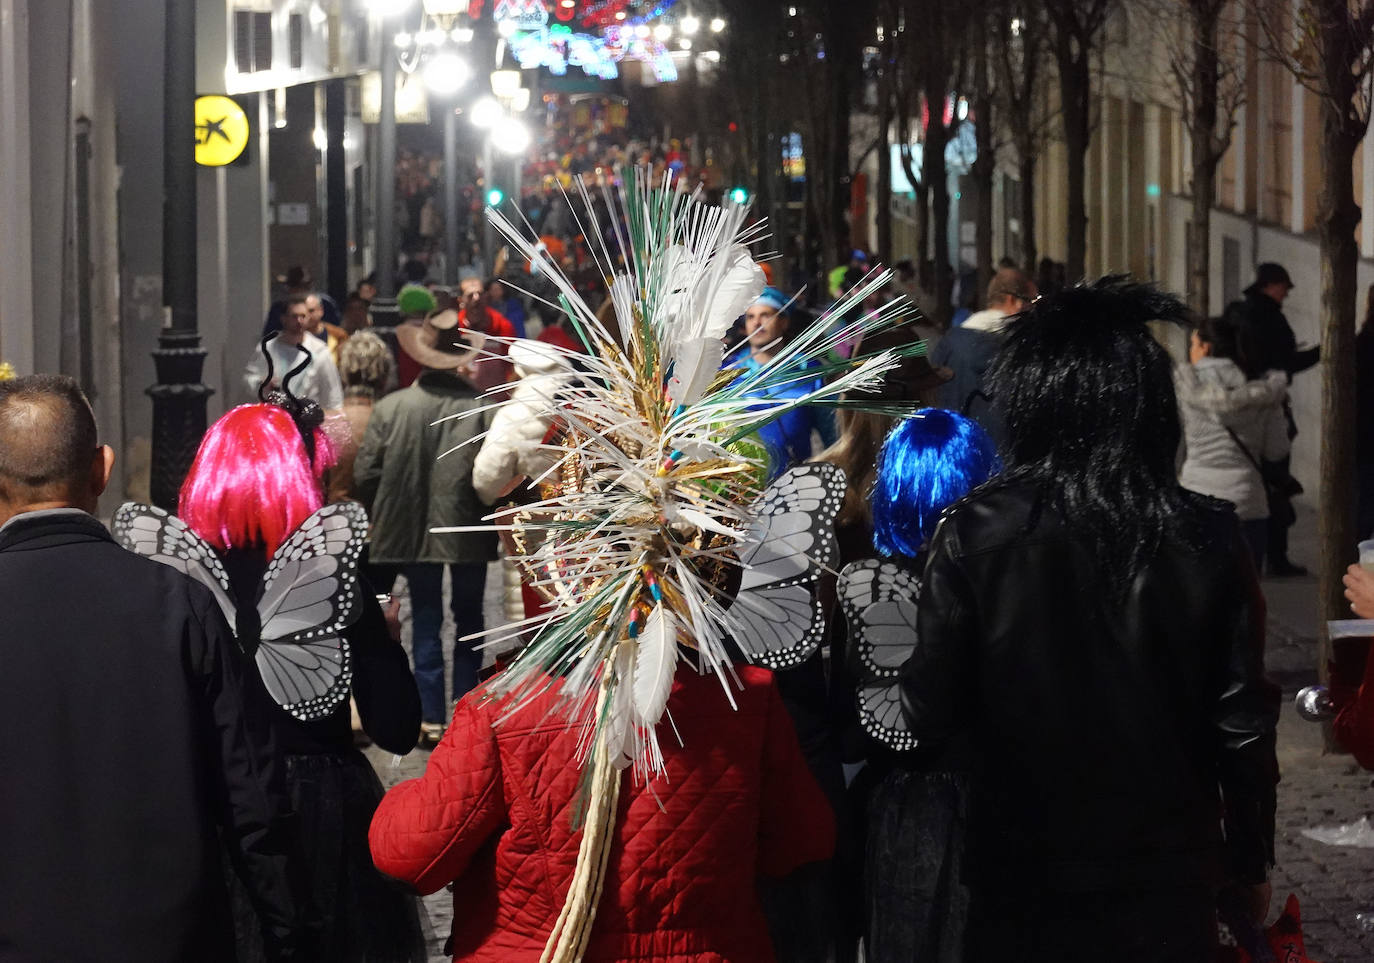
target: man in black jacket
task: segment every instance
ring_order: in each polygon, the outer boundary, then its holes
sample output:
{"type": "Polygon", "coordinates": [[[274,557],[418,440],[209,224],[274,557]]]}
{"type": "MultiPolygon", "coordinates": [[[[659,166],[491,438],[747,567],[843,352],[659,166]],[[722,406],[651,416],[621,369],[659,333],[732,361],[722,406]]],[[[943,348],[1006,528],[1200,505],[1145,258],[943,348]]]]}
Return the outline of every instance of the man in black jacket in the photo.
{"type": "MultiPolygon", "coordinates": [[[[1243,321],[1241,336],[1244,354],[1243,362],[1248,378],[1260,378],[1269,370],[1285,371],[1290,377],[1311,367],[1319,360],[1320,347],[1315,346],[1299,351],[1294,333],[1282,310],[1282,304],[1294,286],[1286,269],[1277,263],[1263,263],[1257,266],[1255,282],[1245,290],[1244,310],[1240,315],[1243,321]]],[[[1288,531],[1295,519],[1288,497],[1271,501],[1266,555],[1269,574],[1281,577],[1307,575],[1307,570],[1288,559],[1288,531]]],[[[1285,458],[1266,467],[1279,479],[1289,480],[1290,458],[1285,458]]],[[[1288,399],[1284,403],[1290,440],[1298,435],[1288,399]]]]}
{"type": "Polygon", "coordinates": [[[110,474],[114,452],[98,445],[93,414],[76,384],[68,378],[33,376],[0,385],[0,734],[0,960],[233,960],[234,940],[221,856],[226,850],[257,905],[269,951],[282,959],[292,955],[295,925],[279,824],[279,787],[268,744],[243,711],[242,666],[228,626],[207,588],[169,567],[122,550],[92,515],[110,474]]]}
{"type": "Polygon", "coordinates": [[[930,748],[971,737],[975,760],[969,833],[970,961],[1154,961],[1212,959],[1218,891],[1227,885],[1258,920],[1268,905],[1267,867],[1273,862],[1278,694],[1263,672],[1264,606],[1231,506],[1179,488],[1173,463],[1181,432],[1167,354],[1148,334],[1147,320],[1183,318],[1184,305],[1147,287],[1106,279],[1043,299],[1011,327],[990,375],[1008,427],[1007,472],[949,511],[932,540],[918,611],[918,643],[902,674],[902,696],[913,734],[930,748]]]}

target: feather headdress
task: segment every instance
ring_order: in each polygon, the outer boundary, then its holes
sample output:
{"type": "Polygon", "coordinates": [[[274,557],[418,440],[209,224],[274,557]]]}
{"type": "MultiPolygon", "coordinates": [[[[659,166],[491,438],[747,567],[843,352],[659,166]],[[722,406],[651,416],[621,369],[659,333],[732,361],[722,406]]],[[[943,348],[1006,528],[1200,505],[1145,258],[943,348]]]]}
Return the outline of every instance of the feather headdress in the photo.
{"type": "Polygon", "coordinates": [[[839,469],[819,464],[792,469],[769,485],[758,429],[803,405],[854,406],[905,415],[912,404],[862,400],[903,357],[923,352],[920,343],[848,360],[835,356],[837,344],[890,327],[913,312],[900,302],[851,323],[835,323],[888,281],[885,273],[869,277],[829,314],[776,350],[770,361],[748,371],[730,367],[723,337],[764,288],[764,275],[745,246],[762,238],[742,205],[709,206],[667,177],[655,188],[647,171],[635,169],[617,192],[601,187],[612,225],[602,237],[588,186],[577,184],[590,224],[579,224],[609,285],[618,331],[612,333],[538,244],[494,210],[487,217],[558,290],[557,303],[543,302],[568,318],[589,353],[562,355],[563,373],[542,400],[552,430],[544,445],[551,467],[537,479],[541,500],[491,517],[497,528],[510,532],[528,581],[551,601],[548,614],[487,633],[495,645],[532,633],[533,639],[485,691],[503,702],[503,718],[553,687],[582,737],[584,834],[570,899],[551,936],[545,959],[576,959],[584,951],[609,850],[609,840],[623,769],[648,782],[664,770],[659,732],[680,660],[717,674],[732,705],[731,641],[749,658],[777,668],[799,663],[816,650],[825,623],[812,584],[836,560],[832,522],[846,488],[839,469]]]}

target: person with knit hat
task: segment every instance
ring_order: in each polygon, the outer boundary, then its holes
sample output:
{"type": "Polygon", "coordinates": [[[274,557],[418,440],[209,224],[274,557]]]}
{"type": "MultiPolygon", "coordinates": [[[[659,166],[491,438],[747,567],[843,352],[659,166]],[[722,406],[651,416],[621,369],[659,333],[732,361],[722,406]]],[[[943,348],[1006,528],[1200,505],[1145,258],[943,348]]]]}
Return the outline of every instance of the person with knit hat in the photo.
{"type": "Polygon", "coordinates": [[[397,383],[400,388],[409,387],[424,369],[423,365],[408,354],[400,342],[399,333],[407,325],[418,327],[422,325],[424,319],[438,310],[439,306],[434,294],[422,285],[409,284],[401,287],[397,297],[398,310],[402,317],[402,323],[396,328],[390,343],[395,353],[397,372],[397,383]]]}
{"type": "MultiPolygon", "coordinates": [[[[794,309],[793,302],[776,287],[766,287],[744,313],[746,343],[726,360],[726,367],[748,372],[755,371],[783,352],[791,340],[799,334],[803,326],[794,309]]],[[[834,420],[827,411],[798,406],[762,428],[759,434],[773,461],[774,470],[779,473],[789,465],[806,461],[813,454],[812,433],[819,432],[823,445],[830,445],[835,439],[834,420]]],[[[816,379],[799,381],[771,394],[770,399],[801,397],[814,391],[820,380],[819,374],[816,379]]],[[[812,362],[806,366],[819,368],[819,364],[812,362]]]]}

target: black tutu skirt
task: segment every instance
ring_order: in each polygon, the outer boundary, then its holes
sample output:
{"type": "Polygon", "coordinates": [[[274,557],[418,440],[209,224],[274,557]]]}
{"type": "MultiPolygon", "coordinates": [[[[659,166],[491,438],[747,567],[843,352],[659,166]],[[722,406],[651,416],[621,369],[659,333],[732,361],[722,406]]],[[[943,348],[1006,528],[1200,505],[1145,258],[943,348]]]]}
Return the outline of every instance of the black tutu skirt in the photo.
{"type": "MultiPolygon", "coordinates": [[[[302,925],[301,959],[312,960],[423,963],[427,958],[418,900],[398,884],[382,876],[373,865],[366,837],[371,820],[384,791],[371,765],[359,751],[285,756],[287,785],[294,817],[295,843],[292,862],[293,888],[302,925]]],[[[230,884],[234,914],[238,960],[246,963],[266,960],[259,922],[244,887],[231,872],[230,884]]]]}
{"type": "Polygon", "coordinates": [[[968,781],[963,773],[891,770],[873,788],[869,798],[865,887],[869,916],[865,938],[867,959],[878,962],[919,960],[937,963],[960,963],[964,958],[964,942],[970,904],[968,887],[962,882],[968,806],[968,781]]]}

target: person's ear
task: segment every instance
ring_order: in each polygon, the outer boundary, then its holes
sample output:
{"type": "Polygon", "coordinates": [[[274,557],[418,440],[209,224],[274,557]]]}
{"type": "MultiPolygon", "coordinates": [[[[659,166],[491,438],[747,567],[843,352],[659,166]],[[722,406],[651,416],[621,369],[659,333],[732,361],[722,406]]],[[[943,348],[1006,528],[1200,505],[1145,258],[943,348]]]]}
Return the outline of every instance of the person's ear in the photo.
{"type": "Polygon", "coordinates": [[[98,448],[92,464],[91,485],[91,493],[98,498],[107,488],[111,477],[115,461],[115,454],[111,446],[105,445],[98,448]]]}

